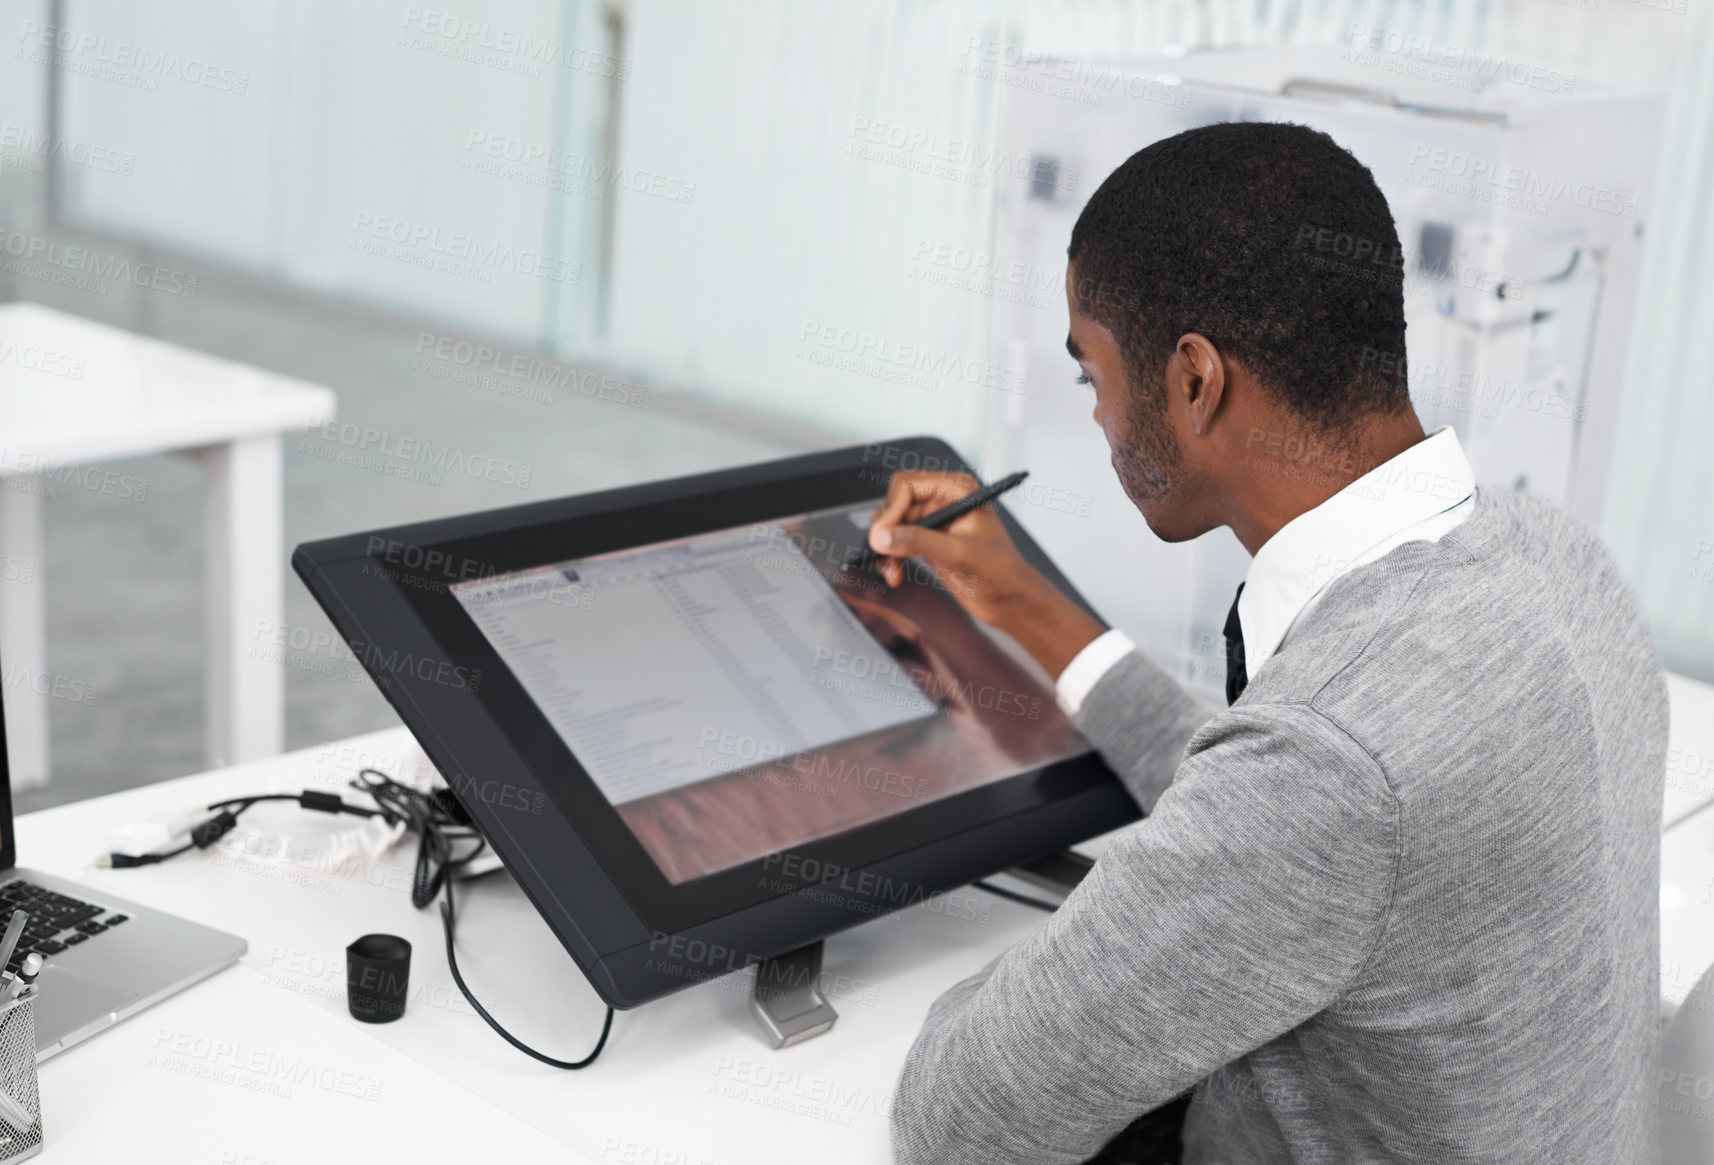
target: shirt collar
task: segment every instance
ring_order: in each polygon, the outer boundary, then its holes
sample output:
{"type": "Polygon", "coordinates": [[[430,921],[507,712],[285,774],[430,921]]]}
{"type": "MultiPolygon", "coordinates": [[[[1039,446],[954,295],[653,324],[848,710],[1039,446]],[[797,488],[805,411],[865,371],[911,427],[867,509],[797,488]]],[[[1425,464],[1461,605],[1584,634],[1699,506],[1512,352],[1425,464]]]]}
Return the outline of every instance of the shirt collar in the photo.
{"type": "Polygon", "coordinates": [[[1409,541],[1408,529],[1469,499],[1474,491],[1474,473],[1451,426],[1442,426],[1423,440],[1359,478],[1322,503],[1289,521],[1258,550],[1250,565],[1238,606],[1244,641],[1247,675],[1252,679],[1278,647],[1298,615],[1323,588],[1348,571],[1370,560],[1363,555],[1387,543],[1409,541]]]}

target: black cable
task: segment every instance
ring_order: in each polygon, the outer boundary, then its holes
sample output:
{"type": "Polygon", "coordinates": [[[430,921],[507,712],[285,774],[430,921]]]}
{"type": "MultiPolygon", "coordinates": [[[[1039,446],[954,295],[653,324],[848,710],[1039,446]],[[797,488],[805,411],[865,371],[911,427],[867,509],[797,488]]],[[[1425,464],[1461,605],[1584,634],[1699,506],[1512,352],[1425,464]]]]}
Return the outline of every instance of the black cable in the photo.
{"type": "Polygon", "coordinates": [[[593,1049],[583,1060],[573,1062],[558,1060],[534,1049],[520,1041],[499,1024],[477,1000],[465,983],[457,965],[454,947],[454,916],[453,883],[450,878],[444,882],[445,900],[441,907],[448,965],[455,982],[465,999],[493,1030],[515,1048],[538,1061],[559,1069],[579,1070],[593,1063],[605,1047],[614,1018],[614,1009],[608,1005],[600,1036],[593,1049]]]}
{"type": "Polygon", "coordinates": [[[241,813],[255,803],[263,801],[286,800],[298,801],[299,794],[282,794],[253,795],[234,798],[210,804],[206,808],[211,811],[224,809],[235,805],[240,807],[236,812],[241,813]]]}
{"type": "Polygon", "coordinates": [[[1000,887],[985,881],[979,880],[972,883],[976,887],[1001,897],[1049,912],[1057,911],[1057,904],[1050,903],[1000,887]]]}
{"type": "Polygon", "coordinates": [[[411,896],[414,907],[423,909],[433,902],[452,868],[468,863],[486,849],[486,840],[478,830],[458,821],[445,801],[393,780],[377,770],[364,768],[352,784],[373,798],[389,820],[403,821],[419,838],[411,896]],[[475,846],[456,859],[453,855],[453,845],[459,841],[475,841],[475,846]]]}
{"type": "Polygon", "coordinates": [[[412,903],[420,909],[430,904],[442,888],[446,896],[441,911],[449,969],[463,997],[494,1031],[515,1048],[542,1063],[565,1070],[577,1070],[591,1065],[605,1047],[614,1017],[614,1008],[607,1007],[601,1034],[592,1052],[581,1061],[562,1061],[533,1049],[507,1031],[480,1003],[464,981],[456,961],[454,934],[456,920],[452,870],[469,863],[486,849],[486,840],[477,828],[460,824],[456,800],[439,798],[395,781],[375,769],[362,769],[353,785],[369,794],[383,810],[395,815],[418,833],[419,845],[412,890],[412,903]],[[474,847],[454,857],[454,844],[459,841],[474,841],[474,847]]]}
{"type": "Polygon", "coordinates": [[[614,1020],[614,1009],[608,1005],[600,1037],[589,1055],[577,1062],[558,1060],[533,1049],[506,1031],[478,1001],[463,979],[456,962],[454,935],[455,915],[452,871],[466,865],[486,850],[488,842],[449,789],[427,793],[394,780],[379,770],[364,767],[350,784],[376,801],[377,809],[348,804],[335,794],[311,790],[296,794],[260,794],[228,799],[206,807],[216,815],[192,828],[190,843],[168,852],[139,855],[109,854],[106,861],[115,869],[155,864],[195,848],[207,848],[237,825],[238,816],[262,801],[295,801],[306,809],[384,819],[389,825],[402,823],[419,837],[410,900],[417,909],[427,908],[444,888],[445,898],[441,911],[449,970],[464,999],[497,1034],[518,1050],[547,1065],[566,1070],[579,1070],[593,1063],[605,1047],[614,1020]],[[454,853],[460,842],[475,843],[462,853],[454,853]]]}
{"type": "Polygon", "coordinates": [[[258,802],[284,800],[297,802],[304,808],[333,813],[345,813],[366,817],[387,816],[385,809],[372,809],[343,802],[337,795],[310,790],[299,793],[263,794],[240,797],[214,803],[207,807],[210,811],[227,809],[232,806],[240,806],[233,813],[237,816],[258,802]]]}
{"type": "Polygon", "coordinates": [[[194,847],[194,841],[172,851],[139,855],[130,855],[117,853],[107,854],[106,861],[108,867],[117,869],[138,867],[155,864],[188,851],[194,847]]]}

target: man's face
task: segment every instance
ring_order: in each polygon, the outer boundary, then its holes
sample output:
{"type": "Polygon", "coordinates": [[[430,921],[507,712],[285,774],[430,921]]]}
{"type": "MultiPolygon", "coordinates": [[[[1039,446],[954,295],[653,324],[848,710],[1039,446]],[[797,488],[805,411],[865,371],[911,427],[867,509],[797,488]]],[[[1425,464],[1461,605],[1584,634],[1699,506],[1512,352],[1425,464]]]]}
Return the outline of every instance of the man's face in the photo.
{"type": "Polygon", "coordinates": [[[1190,535],[1176,531],[1176,497],[1183,482],[1183,449],[1172,426],[1166,397],[1165,368],[1155,370],[1154,384],[1132,385],[1127,378],[1123,355],[1116,337],[1106,325],[1080,310],[1072,271],[1068,268],[1066,289],[1070,321],[1067,347],[1096,398],[1092,416],[1108,441],[1112,463],[1123,489],[1159,537],[1174,542],[1190,535]]]}

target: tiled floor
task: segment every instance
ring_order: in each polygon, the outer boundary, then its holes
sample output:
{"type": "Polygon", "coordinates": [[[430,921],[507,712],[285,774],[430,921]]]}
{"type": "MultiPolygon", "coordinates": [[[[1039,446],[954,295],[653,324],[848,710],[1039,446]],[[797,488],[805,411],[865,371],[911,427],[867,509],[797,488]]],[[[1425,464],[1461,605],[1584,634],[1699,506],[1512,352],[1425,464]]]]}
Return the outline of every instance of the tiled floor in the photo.
{"type": "MultiPolygon", "coordinates": [[[[285,525],[288,544],[340,533],[581,492],[755,461],[838,443],[837,438],[726,415],[689,400],[647,395],[639,408],[559,389],[550,404],[426,374],[417,362],[417,327],[365,313],[299,302],[283,305],[259,290],[207,283],[197,300],[153,303],[148,319],[126,318],[124,304],[79,301],[74,292],[34,283],[10,288],[15,298],[27,298],[332,386],[339,395],[339,418],[387,433],[390,448],[407,439],[513,464],[506,477],[527,478],[526,487],[453,470],[432,481],[400,476],[414,467],[408,458],[375,454],[374,469],[339,461],[351,448],[314,432],[288,434],[285,444],[285,525]]],[[[81,681],[75,692],[96,691],[92,700],[50,700],[54,778],[49,787],[17,796],[19,812],[203,770],[201,704],[201,489],[196,464],[164,455],[112,466],[149,483],[142,503],[63,486],[45,505],[49,665],[53,674],[81,681]]],[[[326,648],[286,651],[287,747],[299,747],[397,723],[394,715],[353,661],[326,648]]],[[[330,627],[296,577],[288,575],[286,620],[292,641],[305,643],[330,627]]]]}

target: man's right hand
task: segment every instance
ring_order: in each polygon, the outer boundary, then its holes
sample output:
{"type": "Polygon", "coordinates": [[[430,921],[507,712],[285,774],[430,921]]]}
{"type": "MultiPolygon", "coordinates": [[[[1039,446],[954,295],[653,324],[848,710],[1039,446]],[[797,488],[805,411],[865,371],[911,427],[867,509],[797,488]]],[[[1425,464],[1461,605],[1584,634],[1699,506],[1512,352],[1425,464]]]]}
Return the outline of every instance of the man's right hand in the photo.
{"type": "Polygon", "coordinates": [[[882,556],[877,568],[890,587],[900,586],[905,578],[904,558],[918,558],[933,568],[949,592],[973,617],[1014,637],[1054,679],[1078,652],[1101,633],[1104,627],[1065,596],[1022,557],[990,505],[964,515],[942,529],[933,531],[911,523],[977,490],[978,482],[969,475],[900,471],[892,476],[887,497],[871,519],[869,546],[882,556]]]}

